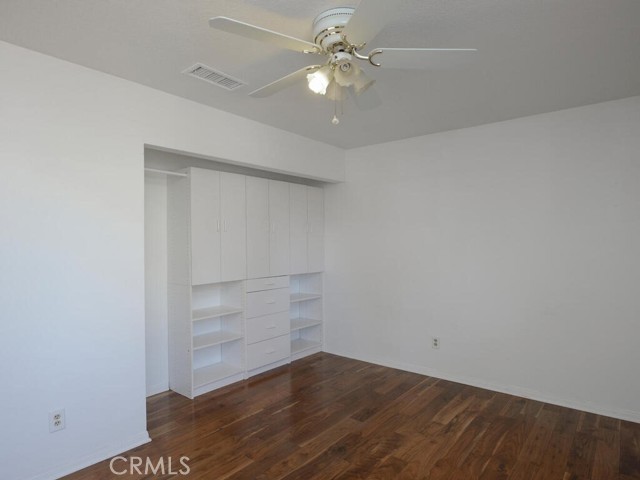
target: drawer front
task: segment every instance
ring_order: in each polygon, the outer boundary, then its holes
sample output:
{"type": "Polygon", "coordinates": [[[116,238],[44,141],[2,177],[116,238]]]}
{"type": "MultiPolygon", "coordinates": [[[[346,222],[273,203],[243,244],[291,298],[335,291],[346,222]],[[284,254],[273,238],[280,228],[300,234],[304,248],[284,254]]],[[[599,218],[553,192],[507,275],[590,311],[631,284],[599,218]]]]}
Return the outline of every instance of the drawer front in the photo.
{"type": "Polygon", "coordinates": [[[252,370],[269,364],[286,358],[290,356],[290,334],[255,343],[247,346],[247,369],[252,370]]]}
{"type": "Polygon", "coordinates": [[[255,292],[259,291],[276,289],[289,287],[289,276],[279,276],[277,277],[271,277],[252,279],[246,281],[246,288],[247,292],[255,292]]]}
{"type": "Polygon", "coordinates": [[[251,318],[285,311],[289,311],[290,299],[289,288],[280,288],[282,289],[269,290],[247,293],[247,300],[246,317],[251,318]]]}
{"type": "Polygon", "coordinates": [[[269,315],[247,319],[246,337],[248,345],[258,342],[290,333],[290,327],[289,312],[285,311],[269,315]]]}

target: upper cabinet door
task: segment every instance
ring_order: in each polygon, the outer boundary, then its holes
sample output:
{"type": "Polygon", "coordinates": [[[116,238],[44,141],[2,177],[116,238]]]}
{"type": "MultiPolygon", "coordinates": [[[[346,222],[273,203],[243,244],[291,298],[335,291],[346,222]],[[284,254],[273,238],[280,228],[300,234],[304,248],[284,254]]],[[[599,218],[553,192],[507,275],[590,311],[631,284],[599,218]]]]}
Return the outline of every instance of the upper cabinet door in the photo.
{"type": "MultiPolygon", "coordinates": [[[[269,241],[270,234],[269,209],[269,181],[265,179],[253,177],[246,177],[246,195],[247,227],[247,278],[258,278],[270,276],[269,241]]],[[[288,209],[287,211],[287,225],[288,223],[288,209]]],[[[287,190],[287,200],[288,198],[288,188],[287,190]]]]}
{"type": "Polygon", "coordinates": [[[319,272],[324,270],[324,216],[323,189],[314,187],[307,187],[308,211],[308,272],[319,272]]]}
{"type": "Polygon", "coordinates": [[[220,250],[221,266],[221,281],[229,281],[246,279],[246,215],[245,176],[236,174],[220,173],[221,233],[221,246],[220,250]]]}
{"type": "Polygon", "coordinates": [[[270,274],[272,276],[289,274],[290,237],[289,184],[279,181],[269,180],[269,200],[270,240],[269,244],[270,274]]]}
{"type": "Polygon", "coordinates": [[[191,241],[191,260],[192,284],[196,285],[220,282],[221,267],[220,262],[220,227],[221,223],[220,214],[220,176],[219,172],[195,168],[190,168],[190,219],[191,241]]]}
{"type": "Polygon", "coordinates": [[[307,256],[307,186],[295,184],[290,184],[290,266],[289,273],[294,274],[307,273],[308,269],[307,256]]]}

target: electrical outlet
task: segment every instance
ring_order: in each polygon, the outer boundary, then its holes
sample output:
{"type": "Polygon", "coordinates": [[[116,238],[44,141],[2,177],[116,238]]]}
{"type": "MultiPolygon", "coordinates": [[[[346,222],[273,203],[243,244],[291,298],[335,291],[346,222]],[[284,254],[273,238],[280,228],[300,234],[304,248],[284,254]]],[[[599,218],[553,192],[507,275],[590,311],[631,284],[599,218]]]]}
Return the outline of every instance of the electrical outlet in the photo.
{"type": "Polygon", "coordinates": [[[435,349],[439,349],[440,347],[440,339],[437,337],[432,337],[432,348],[435,349]]]}
{"type": "Polygon", "coordinates": [[[66,425],[65,418],[65,409],[61,409],[55,411],[49,412],[49,429],[50,433],[52,433],[64,429],[66,425]]]}

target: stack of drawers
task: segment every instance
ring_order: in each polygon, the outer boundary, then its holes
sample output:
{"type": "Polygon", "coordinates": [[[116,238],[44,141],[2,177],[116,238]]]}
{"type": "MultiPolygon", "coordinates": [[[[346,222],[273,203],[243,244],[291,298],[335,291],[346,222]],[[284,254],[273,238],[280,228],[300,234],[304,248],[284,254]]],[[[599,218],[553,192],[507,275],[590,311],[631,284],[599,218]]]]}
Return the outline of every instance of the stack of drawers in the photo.
{"type": "Polygon", "coordinates": [[[246,285],[247,296],[246,309],[247,368],[248,373],[277,362],[284,363],[289,360],[291,344],[290,339],[290,319],[289,315],[290,301],[289,276],[280,276],[247,280],[246,285]]]}

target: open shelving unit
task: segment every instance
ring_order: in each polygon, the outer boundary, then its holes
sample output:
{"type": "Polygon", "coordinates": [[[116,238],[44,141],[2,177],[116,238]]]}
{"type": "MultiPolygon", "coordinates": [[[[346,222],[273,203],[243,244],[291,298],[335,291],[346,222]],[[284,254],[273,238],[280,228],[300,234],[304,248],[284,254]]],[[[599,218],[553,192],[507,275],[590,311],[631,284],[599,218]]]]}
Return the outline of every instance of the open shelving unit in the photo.
{"type": "Polygon", "coordinates": [[[171,282],[168,286],[169,306],[169,380],[171,390],[187,397],[192,398],[245,378],[245,354],[244,281],[188,286],[171,282]]]}
{"type": "Polygon", "coordinates": [[[244,304],[244,290],[243,281],[214,284],[197,285],[191,286],[191,295],[192,367],[193,371],[192,380],[193,397],[217,387],[226,379],[244,374],[244,324],[243,320],[244,304]]]}
{"type": "Polygon", "coordinates": [[[290,311],[291,359],[296,360],[312,354],[321,351],[323,339],[322,310],[322,273],[309,273],[290,276],[290,311]]]}

